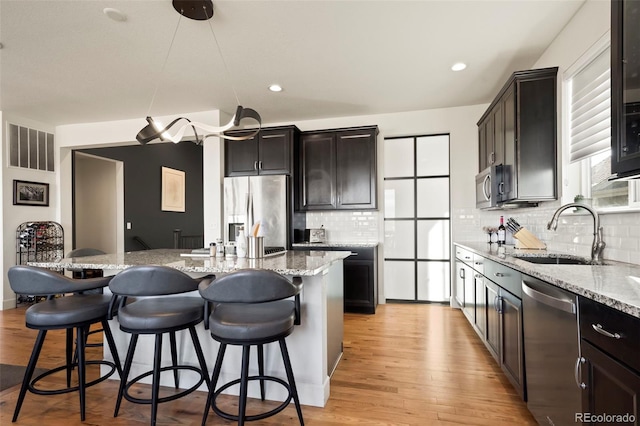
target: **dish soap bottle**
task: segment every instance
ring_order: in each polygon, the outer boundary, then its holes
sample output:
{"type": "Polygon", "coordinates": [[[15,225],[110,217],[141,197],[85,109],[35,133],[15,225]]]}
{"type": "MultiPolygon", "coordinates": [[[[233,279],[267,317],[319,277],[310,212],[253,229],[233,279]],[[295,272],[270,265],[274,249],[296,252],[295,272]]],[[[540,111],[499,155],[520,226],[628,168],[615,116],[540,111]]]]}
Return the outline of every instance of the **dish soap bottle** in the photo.
{"type": "Polygon", "coordinates": [[[237,256],[238,258],[242,258],[246,257],[247,240],[246,239],[243,226],[238,229],[238,234],[236,238],[236,248],[237,256]]]}
{"type": "Polygon", "coordinates": [[[497,242],[499,246],[504,245],[506,242],[506,229],[504,225],[504,221],[503,216],[500,216],[500,222],[497,233],[498,237],[497,242]]]}

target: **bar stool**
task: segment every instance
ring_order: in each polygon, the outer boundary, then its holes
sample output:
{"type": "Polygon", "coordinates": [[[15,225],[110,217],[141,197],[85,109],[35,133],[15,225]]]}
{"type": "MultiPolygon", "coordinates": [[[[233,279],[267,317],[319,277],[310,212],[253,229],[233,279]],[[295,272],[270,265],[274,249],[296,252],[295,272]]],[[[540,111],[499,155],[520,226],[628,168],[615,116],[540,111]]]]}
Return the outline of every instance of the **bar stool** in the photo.
{"type": "Polygon", "coordinates": [[[198,288],[199,280],[195,280],[182,272],[170,267],[149,265],[130,267],[116,275],[108,285],[113,295],[112,303],[118,306],[118,319],[121,330],[131,334],[130,341],[113,417],[117,417],[123,396],[131,403],[151,404],[151,424],[155,426],[156,422],[158,404],[180,398],[196,390],[204,381],[210,385],[207,367],[199,340],[195,328],[204,319],[204,301],[198,296],[171,296],[194,291],[198,288]],[[128,380],[139,335],[155,335],[155,345],[153,369],[132,379],[128,380]],[[179,387],[178,370],[190,370],[199,374],[199,380],[190,388],[169,396],[160,397],[159,389],[161,372],[173,371],[175,389],[179,387]],[[176,331],[188,329],[200,367],[178,364],[176,345],[176,331]],[[131,386],[150,375],[152,376],[151,399],[134,398],[129,392],[131,386]],[[161,365],[162,342],[164,333],[169,333],[171,346],[172,365],[167,367],[161,365]],[[127,303],[130,296],[136,299],[130,303],[127,303]]]}
{"type": "MultiPolygon", "coordinates": [[[[103,269],[97,269],[73,268],[68,268],[74,279],[85,279],[90,278],[103,277],[103,269]]],[[[68,258],[74,258],[106,254],[104,251],[92,248],[79,248],[71,251],[65,256],[68,258]]],[[[87,341],[88,337],[93,334],[102,333],[103,329],[95,329],[93,330],[85,329],[85,347],[103,347],[103,342],[89,343],[87,341]]],[[[90,293],[102,294],[104,289],[100,288],[85,293],[85,294],[90,293]]]]}
{"type": "Polygon", "coordinates": [[[293,398],[300,424],[304,425],[303,418],[285,338],[292,333],[295,325],[300,323],[300,300],[299,295],[302,285],[301,278],[295,277],[292,283],[281,275],[272,271],[256,269],[248,269],[231,273],[214,280],[203,280],[199,286],[200,295],[206,300],[214,303],[211,313],[205,320],[205,328],[209,328],[213,339],[220,343],[203,418],[202,425],[205,425],[210,407],[220,416],[229,420],[237,420],[239,425],[243,425],[245,421],[259,420],[276,414],[285,409],[293,398]],[[272,381],[281,384],[288,392],[288,396],[282,404],[267,412],[246,416],[248,382],[252,380],[260,380],[262,401],[264,398],[264,381],[272,381]],[[240,378],[216,388],[227,345],[235,345],[242,346],[242,364],[240,378]],[[277,341],[279,344],[288,382],[277,377],[264,375],[262,345],[277,341]],[[223,411],[216,406],[216,399],[221,392],[238,383],[240,384],[238,416],[223,411]],[[258,352],[259,376],[249,376],[250,346],[257,346],[258,352]]]}
{"type": "Polygon", "coordinates": [[[86,388],[101,382],[109,377],[117,370],[122,376],[122,370],[114,340],[108,324],[110,297],[102,294],[84,294],[80,292],[93,290],[107,286],[112,277],[76,280],[53,271],[35,267],[21,265],[11,267],[8,271],[8,277],[12,290],[19,294],[31,294],[37,296],[47,296],[47,300],[35,304],[28,308],[25,315],[26,326],[39,331],[26,369],[12,421],[17,419],[27,391],[41,395],[52,395],[72,392],[77,390],[79,394],[81,420],[85,421],[85,402],[86,388]],[[66,329],[66,364],[48,371],[32,379],[35,368],[48,330],[66,329]],[[86,361],[84,339],[85,330],[98,321],[102,325],[114,362],[104,360],[86,361]],[[41,390],[35,386],[42,378],[66,369],[67,388],[41,390]],[[111,367],[108,373],[88,383],[86,381],[86,365],[101,364],[111,367]],[[78,386],[71,386],[71,371],[77,367],[78,386]],[[77,344],[75,351],[77,362],[72,360],[73,336],[75,327],[77,344]],[[66,293],[75,293],[69,296],[55,297],[66,293]]]}

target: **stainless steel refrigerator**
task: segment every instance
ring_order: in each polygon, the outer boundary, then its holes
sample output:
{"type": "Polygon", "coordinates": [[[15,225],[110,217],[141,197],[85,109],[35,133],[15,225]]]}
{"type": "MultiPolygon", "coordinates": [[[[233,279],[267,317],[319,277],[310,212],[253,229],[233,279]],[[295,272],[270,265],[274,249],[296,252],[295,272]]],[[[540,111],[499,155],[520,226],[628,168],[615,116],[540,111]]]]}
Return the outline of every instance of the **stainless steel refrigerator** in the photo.
{"type": "Polygon", "coordinates": [[[245,235],[249,236],[253,225],[259,221],[260,225],[259,235],[264,237],[264,247],[278,247],[287,248],[289,239],[288,210],[289,203],[288,188],[288,175],[268,175],[263,176],[230,177],[224,178],[224,235],[225,241],[234,241],[239,227],[244,225],[245,235]]]}

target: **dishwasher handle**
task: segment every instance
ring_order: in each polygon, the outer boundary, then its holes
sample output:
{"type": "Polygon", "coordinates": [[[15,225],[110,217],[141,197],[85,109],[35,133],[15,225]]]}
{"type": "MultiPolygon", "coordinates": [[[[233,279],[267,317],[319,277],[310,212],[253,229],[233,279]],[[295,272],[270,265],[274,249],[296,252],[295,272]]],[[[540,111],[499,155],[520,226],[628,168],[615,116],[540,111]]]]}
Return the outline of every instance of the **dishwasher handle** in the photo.
{"type": "Polygon", "coordinates": [[[576,304],[569,300],[564,300],[556,298],[534,289],[527,285],[526,281],[522,281],[522,289],[524,293],[533,299],[539,302],[547,305],[559,310],[573,314],[576,314],[576,304]]]}

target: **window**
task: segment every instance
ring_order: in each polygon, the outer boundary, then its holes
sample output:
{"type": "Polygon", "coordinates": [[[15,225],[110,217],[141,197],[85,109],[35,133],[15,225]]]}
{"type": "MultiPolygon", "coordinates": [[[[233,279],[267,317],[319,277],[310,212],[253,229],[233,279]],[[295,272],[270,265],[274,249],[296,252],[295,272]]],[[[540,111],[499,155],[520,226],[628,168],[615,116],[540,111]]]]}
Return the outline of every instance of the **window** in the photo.
{"type": "Polygon", "coordinates": [[[575,65],[564,74],[567,85],[568,131],[564,139],[570,143],[564,148],[569,158],[569,164],[565,164],[565,201],[576,201],[591,205],[595,208],[613,210],[640,206],[637,184],[629,181],[608,181],[611,171],[611,117],[610,62],[610,41],[608,34],[575,65]]]}

